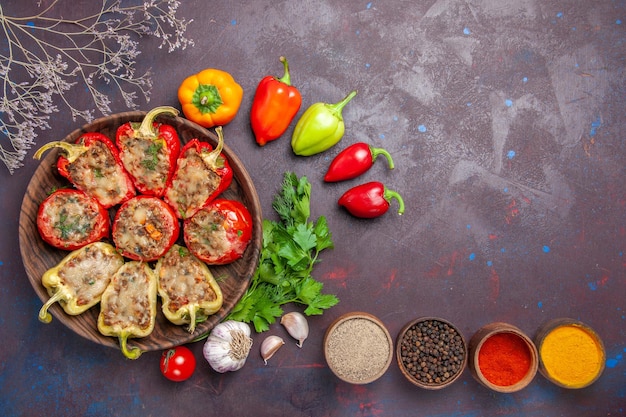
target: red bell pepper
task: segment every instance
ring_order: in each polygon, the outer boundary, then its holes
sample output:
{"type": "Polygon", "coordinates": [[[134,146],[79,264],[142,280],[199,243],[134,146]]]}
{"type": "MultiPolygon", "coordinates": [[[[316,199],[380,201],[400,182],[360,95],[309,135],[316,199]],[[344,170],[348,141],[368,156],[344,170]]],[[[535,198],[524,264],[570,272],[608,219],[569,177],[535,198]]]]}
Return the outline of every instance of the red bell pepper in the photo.
{"type": "Polygon", "coordinates": [[[146,262],[156,260],[166,253],[174,244],[179,237],[180,227],[177,217],[172,208],[162,200],[153,196],[139,195],[121,205],[114,218],[112,229],[112,238],[119,253],[125,257],[133,260],[146,262]]]}
{"type": "Polygon", "coordinates": [[[241,258],[252,237],[253,220],[250,213],[243,203],[236,200],[216,199],[184,221],[184,240],[188,249],[198,258],[210,265],[225,265],[241,258]]]}
{"type": "Polygon", "coordinates": [[[224,142],[222,127],[218,126],[215,130],[218,137],[218,143],[214,150],[210,143],[195,138],[189,141],[183,148],[180,153],[173,178],[164,195],[164,199],[174,210],[178,218],[185,219],[191,217],[200,209],[208,204],[229,187],[232,181],[233,172],[227,157],[222,153],[224,142]]]}
{"type": "Polygon", "coordinates": [[[56,147],[60,148],[66,153],[57,159],[57,168],[60,175],[68,179],[76,187],[96,199],[105,209],[124,202],[133,197],[136,193],[132,180],[121,162],[118,149],[108,137],[100,133],[91,132],[82,134],[77,140],[75,144],[59,141],[50,142],[41,147],[34,155],[34,159],[39,159],[46,150],[56,147]]]}
{"type": "Polygon", "coordinates": [[[373,165],[378,155],[383,155],[387,158],[389,169],[394,169],[394,163],[392,157],[385,149],[372,147],[367,144],[362,142],[358,142],[349,146],[339,153],[332,161],[324,178],[325,182],[335,182],[347,180],[355,178],[369,170],[373,165]]]}
{"type": "Polygon", "coordinates": [[[262,79],[257,87],[253,101],[250,118],[252,129],[255,135],[256,140],[259,146],[264,146],[267,142],[272,141],[280,137],[286,130],[300,108],[302,101],[301,93],[291,85],[288,63],[286,59],[281,56],[279,60],[283,63],[284,69],[284,73],[283,77],[279,78],[272,76],[267,76],[262,79]]]}
{"type": "Polygon", "coordinates": [[[374,218],[382,215],[388,211],[391,199],[394,198],[398,201],[399,207],[398,214],[401,215],[404,211],[404,203],[402,198],[399,193],[388,189],[380,182],[369,182],[357,186],[350,189],[343,194],[338,201],[339,205],[345,207],[353,216],[363,218],[374,218]]]}
{"type": "Polygon", "coordinates": [[[79,249],[86,245],[100,240],[108,236],[110,227],[109,214],[96,200],[80,190],[68,188],[61,188],[53,192],[40,204],[36,221],[39,234],[45,242],[59,249],[71,251],[79,249]]]}
{"type": "Polygon", "coordinates": [[[170,182],[173,175],[180,150],[180,140],[175,127],[166,124],[154,122],[155,118],[161,114],[178,115],[178,110],[172,107],[162,106],[153,109],[147,113],[141,123],[129,122],[120,126],[116,133],[116,144],[120,152],[120,157],[125,168],[131,177],[136,188],[140,193],[145,195],[162,196],[170,182]]]}

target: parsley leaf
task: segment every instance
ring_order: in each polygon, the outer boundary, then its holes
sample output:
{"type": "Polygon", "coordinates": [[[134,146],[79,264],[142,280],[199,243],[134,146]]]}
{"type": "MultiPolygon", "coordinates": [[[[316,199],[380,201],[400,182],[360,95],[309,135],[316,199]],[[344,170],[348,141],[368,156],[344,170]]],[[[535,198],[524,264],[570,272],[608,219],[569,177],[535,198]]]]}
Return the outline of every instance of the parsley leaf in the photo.
{"type": "Polygon", "coordinates": [[[325,216],[320,216],[315,222],[309,221],[310,209],[311,184],[305,176],[299,178],[293,172],[285,172],[281,192],[275,196],[272,206],[281,221],[263,220],[263,241],[258,267],[254,274],[249,288],[226,318],[253,324],[257,332],[263,332],[283,314],[282,306],[288,303],[303,304],[305,315],[319,315],[340,301],[335,295],[322,293],[323,284],[311,276],[314,265],[319,262],[318,257],[320,252],[334,247],[331,234],[325,216]]]}
{"type": "Polygon", "coordinates": [[[146,169],[152,171],[156,170],[156,168],[159,162],[159,154],[163,146],[163,141],[155,141],[150,144],[146,151],[146,158],[139,163],[146,169]]]}

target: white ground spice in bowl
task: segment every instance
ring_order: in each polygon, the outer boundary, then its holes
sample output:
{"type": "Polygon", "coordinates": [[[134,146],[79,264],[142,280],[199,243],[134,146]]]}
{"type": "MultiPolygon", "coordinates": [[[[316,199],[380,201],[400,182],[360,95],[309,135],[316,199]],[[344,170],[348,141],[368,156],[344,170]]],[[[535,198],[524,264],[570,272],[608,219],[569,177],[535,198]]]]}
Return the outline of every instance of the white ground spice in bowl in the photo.
{"type": "Polygon", "coordinates": [[[393,356],[392,340],[386,328],[377,318],[366,313],[349,313],[336,320],[327,330],[324,342],[325,357],[329,367],[337,377],[344,381],[355,384],[366,384],[372,382],[382,376],[388,368],[393,356]]]}

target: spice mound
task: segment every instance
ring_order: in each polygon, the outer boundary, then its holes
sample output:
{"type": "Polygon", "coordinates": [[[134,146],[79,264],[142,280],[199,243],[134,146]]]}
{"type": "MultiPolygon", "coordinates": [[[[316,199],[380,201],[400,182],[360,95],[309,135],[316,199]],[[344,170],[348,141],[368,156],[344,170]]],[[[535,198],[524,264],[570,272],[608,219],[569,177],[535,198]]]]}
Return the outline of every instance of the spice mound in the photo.
{"type": "Polygon", "coordinates": [[[400,369],[407,379],[414,384],[423,388],[432,389],[442,388],[450,384],[459,377],[465,366],[467,359],[467,347],[461,334],[453,325],[444,320],[425,318],[408,323],[400,333],[397,344],[397,357],[400,369]]]}
{"type": "Polygon", "coordinates": [[[374,381],[384,374],[389,366],[393,355],[392,340],[386,328],[377,318],[366,313],[349,313],[340,317],[328,328],[324,340],[324,350],[327,363],[332,372],[343,381],[355,384],[366,384],[374,381]]]}
{"type": "Polygon", "coordinates": [[[484,341],[479,351],[478,358],[478,365],[483,376],[491,383],[500,386],[510,386],[520,382],[526,376],[530,369],[532,357],[529,349],[525,341],[515,334],[508,332],[494,334],[484,341]]]}
{"type": "Polygon", "coordinates": [[[540,369],[543,375],[556,384],[566,388],[583,388],[594,382],[604,370],[605,354],[602,342],[595,332],[581,323],[572,321],[549,326],[548,330],[540,331],[541,336],[538,341],[538,345],[540,357],[540,369]]]}
{"type": "Polygon", "coordinates": [[[512,324],[500,322],[495,322],[486,325],[479,329],[471,338],[469,344],[469,366],[473,377],[484,386],[494,391],[504,393],[511,393],[519,391],[526,387],[535,377],[538,366],[538,355],[537,350],[531,339],[520,329],[512,324]]]}

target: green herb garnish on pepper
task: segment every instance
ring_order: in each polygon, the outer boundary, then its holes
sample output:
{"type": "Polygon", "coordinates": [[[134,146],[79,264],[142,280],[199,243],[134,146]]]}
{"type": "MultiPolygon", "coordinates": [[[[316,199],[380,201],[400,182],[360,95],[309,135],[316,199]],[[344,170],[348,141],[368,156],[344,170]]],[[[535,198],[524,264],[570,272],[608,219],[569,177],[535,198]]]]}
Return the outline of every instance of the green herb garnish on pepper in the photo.
{"type": "Polygon", "coordinates": [[[318,256],[322,250],[334,247],[331,234],[324,216],[320,216],[316,222],[309,221],[311,184],[305,176],[298,178],[294,173],[288,172],[284,175],[281,193],[277,194],[273,202],[273,207],[280,217],[280,221],[263,220],[263,243],[258,267],[253,277],[249,289],[225,319],[246,322],[252,322],[257,332],[263,332],[283,314],[282,305],[292,302],[307,306],[303,313],[307,315],[319,315],[340,301],[335,295],[322,293],[323,283],[318,281],[311,276],[314,265],[319,261],[318,256]]]}

